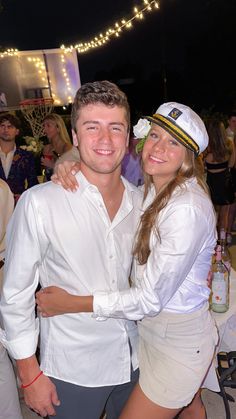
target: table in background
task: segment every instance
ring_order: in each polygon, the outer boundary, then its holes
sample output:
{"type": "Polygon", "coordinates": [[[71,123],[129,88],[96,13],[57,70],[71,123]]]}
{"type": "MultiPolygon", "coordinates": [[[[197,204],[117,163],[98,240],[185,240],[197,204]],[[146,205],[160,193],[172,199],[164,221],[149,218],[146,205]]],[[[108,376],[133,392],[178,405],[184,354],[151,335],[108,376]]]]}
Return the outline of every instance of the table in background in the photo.
{"type": "Polygon", "coordinates": [[[227,312],[223,313],[218,313],[212,312],[214,318],[218,327],[220,339],[218,351],[224,351],[228,352],[236,349],[236,273],[232,268],[230,278],[230,299],[229,308],[227,312]]]}

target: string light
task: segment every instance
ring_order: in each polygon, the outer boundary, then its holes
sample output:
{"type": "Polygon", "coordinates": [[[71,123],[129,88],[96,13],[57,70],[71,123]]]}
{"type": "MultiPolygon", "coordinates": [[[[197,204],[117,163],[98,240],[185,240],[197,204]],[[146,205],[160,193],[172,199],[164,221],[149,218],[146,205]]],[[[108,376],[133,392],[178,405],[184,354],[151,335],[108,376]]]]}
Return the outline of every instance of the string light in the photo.
{"type": "Polygon", "coordinates": [[[138,7],[134,7],[134,9],[132,17],[128,19],[123,17],[120,21],[115,22],[113,27],[110,27],[98,35],[86,42],[82,42],[78,44],[67,47],[63,44],[61,46],[62,50],[66,51],[70,51],[75,48],[80,53],[84,53],[92,49],[97,48],[105,44],[113,38],[119,37],[124,30],[128,29],[132,29],[136,18],[140,20],[144,18],[144,13],[149,13],[154,10],[160,8],[156,0],[143,0],[143,6],[138,7]]]}
{"type": "MultiPolygon", "coordinates": [[[[47,74],[45,65],[44,60],[40,59],[42,58],[37,57],[27,56],[27,61],[35,67],[39,75],[42,82],[49,82],[51,87],[51,93],[54,100],[54,104],[56,105],[60,105],[61,101],[57,96],[53,89],[53,82],[50,78],[50,74],[47,74]]],[[[66,64],[65,53],[61,50],[60,56],[61,66],[60,70],[65,84],[65,88],[67,100],[68,103],[72,102],[72,98],[71,93],[72,89],[71,85],[71,81],[69,75],[67,71],[66,64]]]]}
{"type": "Polygon", "coordinates": [[[2,58],[12,56],[17,56],[18,54],[18,50],[16,49],[10,48],[12,49],[7,49],[6,51],[2,52],[0,52],[0,58],[2,58]]]}
{"type": "MultiPolygon", "coordinates": [[[[62,49],[64,53],[70,52],[75,49],[80,53],[83,53],[95,48],[102,46],[108,42],[113,38],[119,37],[124,31],[132,29],[135,22],[135,20],[143,20],[145,13],[149,13],[159,8],[159,3],[155,0],[143,0],[143,5],[139,7],[134,7],[133,14],[131,18],[123,18],[115,22],[114,26],[107,29],[103,31],[98,35],[88,41],[73,45],[68,46],[68,47],[63,44],[60,48],[62,49]]],[[[0,59],[8,56],[18,56],[20,52],[16,49],[8,49],[5,51],[0,53],[0,59]]]]}

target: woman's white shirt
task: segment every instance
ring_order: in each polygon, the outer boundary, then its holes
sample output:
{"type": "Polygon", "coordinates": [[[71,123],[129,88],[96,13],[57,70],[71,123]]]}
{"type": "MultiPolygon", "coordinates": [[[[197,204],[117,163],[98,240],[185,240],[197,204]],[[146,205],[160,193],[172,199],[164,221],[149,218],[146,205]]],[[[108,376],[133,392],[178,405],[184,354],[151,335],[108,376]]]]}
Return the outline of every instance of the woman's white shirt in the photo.
{"type": "MultiPolygon", "coordinates": [[[[98,318],[107,317],[117,317],[140,320],[145,316],[156,316],[161,310],[176,313],[185,313],[192,312],[202,307],[208,300],[210,291],[207,285],[207,278],[211,262],[211,258],[216,242],[216,219],[214,210],[210,199],[197,182],[195,178],[186,181],[182,188],[176,189],[165,208],[159,213],[158,224],[160,238],[153,232],[150,239],[150,254],[146,265],[140,266],[135,262],[133,272],[133,285],[130,290],[110,292],[96,292],[94,296],[94,313],[98,318]]],[[[146,201],[144,210],[154,197],[154,192],[151,191],[146,201]]]]}

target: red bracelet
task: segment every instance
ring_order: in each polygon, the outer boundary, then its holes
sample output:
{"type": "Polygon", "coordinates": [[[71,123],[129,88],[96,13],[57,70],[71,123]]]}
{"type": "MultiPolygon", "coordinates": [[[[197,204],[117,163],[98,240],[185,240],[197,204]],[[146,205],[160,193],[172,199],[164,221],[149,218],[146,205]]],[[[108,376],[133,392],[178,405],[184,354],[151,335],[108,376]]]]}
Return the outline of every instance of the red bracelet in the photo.
{"type": "Polygon", "coordinates": [[[40,371],[38,375],[29,383],[25,385],[23,384],[21,384],[21,389],[24,389],[28,387],[34,383],[43,373],[43,371],[40,371]]]}

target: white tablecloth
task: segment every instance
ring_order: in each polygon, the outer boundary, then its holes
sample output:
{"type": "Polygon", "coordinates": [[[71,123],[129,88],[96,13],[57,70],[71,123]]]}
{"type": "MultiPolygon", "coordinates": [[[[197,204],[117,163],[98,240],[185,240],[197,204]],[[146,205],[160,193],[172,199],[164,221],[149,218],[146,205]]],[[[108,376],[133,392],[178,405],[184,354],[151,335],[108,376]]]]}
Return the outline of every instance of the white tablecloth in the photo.
{"type": "Polygon", "coordinates": [[[229,351],[236,350],[236,273],[232,268],[230,278],[230,299],[229,310],[224,313],[216,313],[212,312],[214,318],[217,324],[219,331],[220,339],[218,351],[229,351]]]}
{"type": "MultiPolygon", "coordinates": [[[[232,268],[230,278],[230,302],[228,311],[224,313],[217,313],[211,312],[216,322],[219,332],[219,344],[216,352],[224,351],[228,352],[236,349],[236,273],[232,268]]],[[[220,390],[218,383],[217,377],[215,371],[215,367],[217,367],[217,360],[215,359],[206,379],[203,386],[213,391],[219,392],[220,390]]]]}

